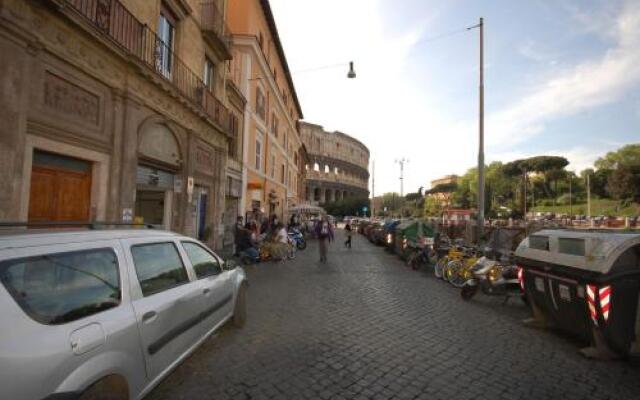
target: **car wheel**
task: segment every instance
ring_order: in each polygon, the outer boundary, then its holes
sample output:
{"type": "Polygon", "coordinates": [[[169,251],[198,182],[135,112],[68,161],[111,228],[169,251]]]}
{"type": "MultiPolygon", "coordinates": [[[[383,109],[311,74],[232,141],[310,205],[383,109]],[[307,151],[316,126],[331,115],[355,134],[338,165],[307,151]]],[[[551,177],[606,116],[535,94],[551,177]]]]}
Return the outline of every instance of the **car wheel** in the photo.
{"type": "Polygon", "coordinates": [[[246,284],[243,283],[238,290],[236,297],[232,322],[235,328],[243,328],[246,323],[247,315],[247,289],[246,284]]]}

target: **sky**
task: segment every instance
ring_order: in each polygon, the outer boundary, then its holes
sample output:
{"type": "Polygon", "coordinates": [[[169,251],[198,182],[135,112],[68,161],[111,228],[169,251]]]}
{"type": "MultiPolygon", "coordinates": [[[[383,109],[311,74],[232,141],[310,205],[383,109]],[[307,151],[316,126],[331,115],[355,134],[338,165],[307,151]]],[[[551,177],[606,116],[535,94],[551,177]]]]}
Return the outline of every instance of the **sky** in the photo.
{"type": "Polygon", "coordinates": [[[416,191],[421,186],[429,189],[431,180],[449,174],[460,174],[477,165],[478,145],[478,121],[479,31],[464,29],[478,23],[480,16],[485,20],[485,162],[507,161],[537,155],[561,155],[570,161],[568,169],[578,171],[591,166],[597,158],[628,143],[640,143],[640,0],[438,0],[270,0],[305,120],[355,137],[367,145],[375,165],[375,195],[400,190],[400,167],[396,160],[408,159],[404,169],[404,193],[416,191]],[[348,61],[354,61],[356,79],[346,79],[348,61]]]}

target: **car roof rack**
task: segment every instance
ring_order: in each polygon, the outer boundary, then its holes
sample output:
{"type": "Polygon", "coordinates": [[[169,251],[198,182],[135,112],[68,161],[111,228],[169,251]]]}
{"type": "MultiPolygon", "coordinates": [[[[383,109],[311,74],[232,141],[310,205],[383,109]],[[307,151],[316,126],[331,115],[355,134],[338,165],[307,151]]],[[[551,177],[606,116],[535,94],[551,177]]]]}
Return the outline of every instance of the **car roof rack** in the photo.
{"type": "Polygon", "coordinates": [[[49,228],[72,227],[84,227],[91,230],[108,229],[111,227],[114,229],[124,227],[128,227],[136,229],[157,229],[157,226],[150,224],[141,224],[122,222],[96,221],[33,221],[29,222],[20,221],[16,222],[0,222],[0,228],[14,228],[18,227],[33,228],[49,228]]]}

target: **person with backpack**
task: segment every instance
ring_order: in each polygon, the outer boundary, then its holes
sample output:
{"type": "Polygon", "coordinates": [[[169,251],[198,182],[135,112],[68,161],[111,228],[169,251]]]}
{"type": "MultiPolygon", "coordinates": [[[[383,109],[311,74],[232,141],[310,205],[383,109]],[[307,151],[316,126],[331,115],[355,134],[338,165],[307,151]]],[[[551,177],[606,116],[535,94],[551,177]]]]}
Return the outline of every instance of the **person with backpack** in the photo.
{"type": "Polygon", "coordinates": [[[331,225],[328,220],[327,216],[325,215],[318,221],[315,228],[315,232],[319,242],[320,262],[326,263],[327,261],[328,246],[330,241],[334,239],[333,233],[333,229],[331,225]]]}

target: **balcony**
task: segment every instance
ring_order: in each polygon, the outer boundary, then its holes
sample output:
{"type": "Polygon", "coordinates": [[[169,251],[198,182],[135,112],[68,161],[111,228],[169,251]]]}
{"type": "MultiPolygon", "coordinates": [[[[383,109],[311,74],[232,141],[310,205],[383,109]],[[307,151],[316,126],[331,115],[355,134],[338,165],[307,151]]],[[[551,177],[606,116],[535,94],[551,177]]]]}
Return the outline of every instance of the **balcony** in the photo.
{"type": "Polygon", "coordinates": [[[145,67],[152,71],[160,78],[170,83],[180,94],[222,128],[225,134],[229,136],[229,113],[225,106],[209,91],[200,77],[191,70],[148,26],[142,23],[117,0],[59,0],[78,14],[90,24],[98,33],[107,37],[127,54],[134,57],[145,67]]]}
{"type": "Polygon", "coordinates": [[[223,13],[220,10],[217,5],[218,1],[207,1],[202,3],[201,4],[201,22],[200,24],[203,35],[205,39],[218,54],[219,57],[224,60],[232,60],[231,49],[231,40],[230,31],[225,22],[223,13]]]}

